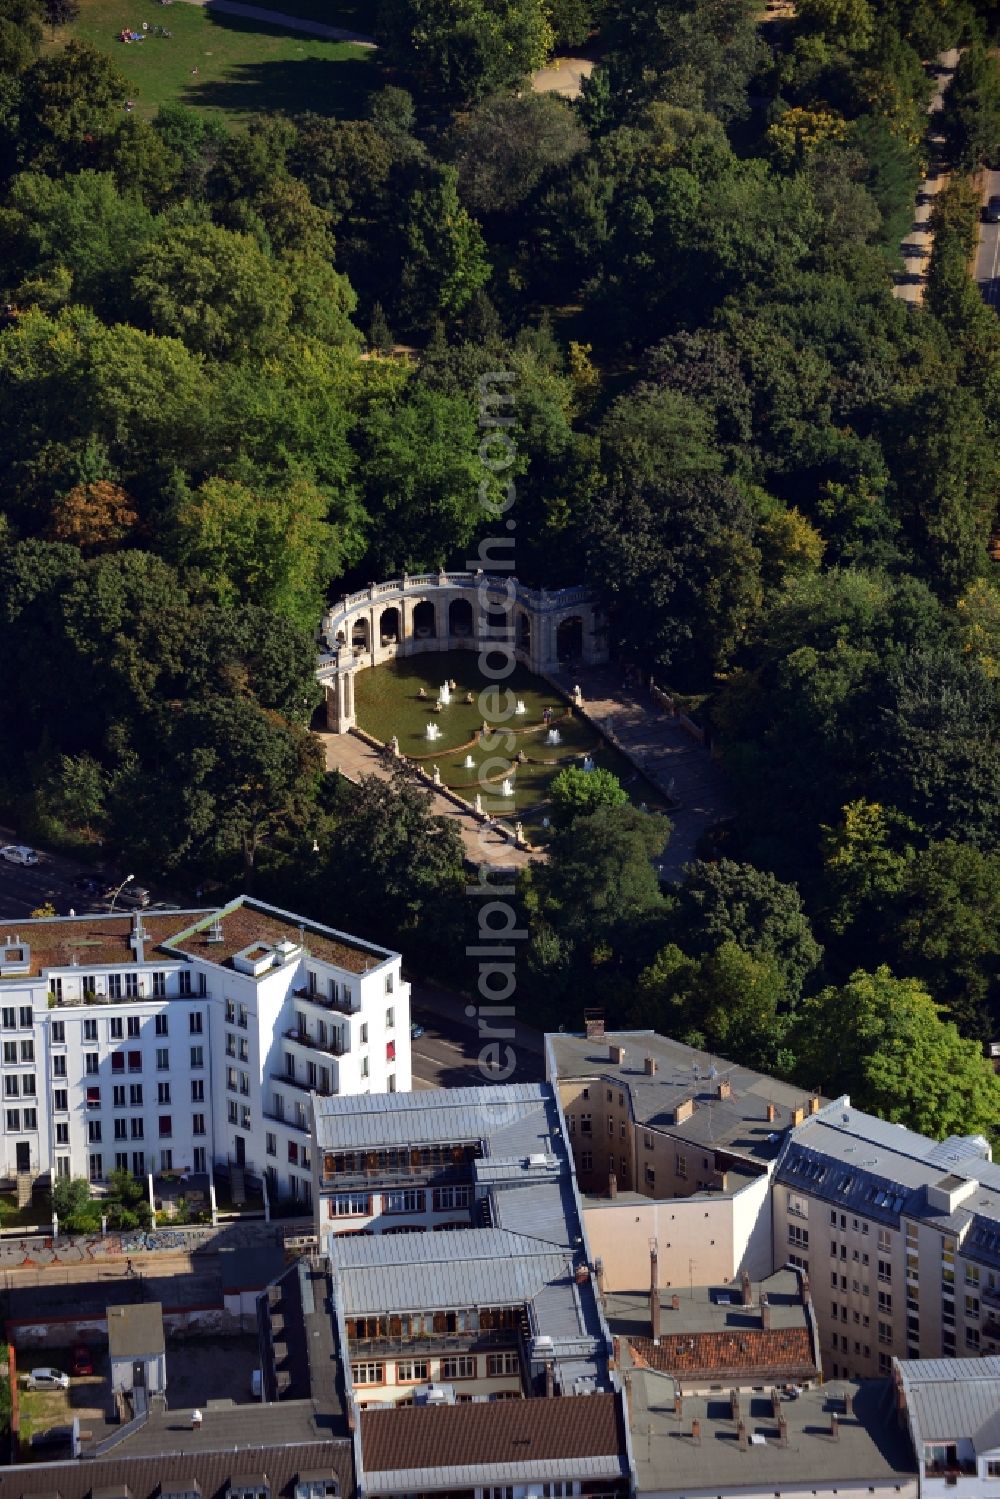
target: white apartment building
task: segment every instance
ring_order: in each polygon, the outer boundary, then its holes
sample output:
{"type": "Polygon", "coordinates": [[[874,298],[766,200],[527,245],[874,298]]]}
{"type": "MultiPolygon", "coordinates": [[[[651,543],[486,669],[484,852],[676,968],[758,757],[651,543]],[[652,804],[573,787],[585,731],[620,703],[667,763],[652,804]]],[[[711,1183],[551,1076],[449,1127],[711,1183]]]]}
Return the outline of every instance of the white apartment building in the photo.
{"type": "Polygon", "coordinates": [[[0,924],[0,1045],[2,1049],[2,1159],[7,1179],[83,1176],[99,1184],[118,1168],[140,1177],[166,1171],[200,1173],[231,1164],[267,1179],[271,1196],[312,1203],[312,1101],[314,1097],[410,1089],[409,986],[401,979],[401,955],[242,896],[219,909],[56,918],[0,924]]]}

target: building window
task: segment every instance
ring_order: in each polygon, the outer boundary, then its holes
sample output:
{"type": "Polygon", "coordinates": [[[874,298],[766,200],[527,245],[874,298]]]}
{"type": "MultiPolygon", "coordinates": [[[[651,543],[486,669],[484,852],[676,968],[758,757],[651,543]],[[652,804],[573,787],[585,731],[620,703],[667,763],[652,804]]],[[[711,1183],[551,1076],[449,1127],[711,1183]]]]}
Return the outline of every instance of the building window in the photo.
{"type": "Polygon", "coordinates": [[[161,1151],[161,1170],[165,1171],[169,1171],[173,1169],[173,1154],[172,1149],[165,1149],[161,1151]]]}
{"type": "MultiPolygon", "coordinates": [[[[429,1377],[429,1362],[425,1359],[396,1360],[396,1378],[398,1383],[418,1383],[427,1381],[429,1377]]],[[[442,1378],[446,1377],[442,1371],[442,1378]]]]}
{"type": "Polygon", "coordinates": [[[116,1118],[113,1122],[114,1140],[126,1140],[128,1136],[128,1131],[127,1127],[128,1121],[124,1118],[116,1118]]]}
{"type": "Polygon", "coordinates": [[[394,1007],[390,1007],[386,1009],[386,1029],[393,1029],[395,1024],[394,1011],[394,1007]]]}
{"type": "Polygon", "coordinates": [[[145,1155],[144,1151],[134,1151],[132,1154],[132,1174],[137,1177],[141,1177],[145,1175],[145,1155]]]}
{"type": "Polygon", "coordinates": [[[65,1078],[67,1074],[67,1059],[65,1055],[54,1055],[52,1059],[53,1067],[53,1076],[59,1078],[65,1078]]]}
{"type": "Polygon", "coordinates": [[[273,1157],[277,1156],[277,1143],[275,1134],[268,1132],[266,1134],[266,1154],[273,1157]]]}
{"type": "Polygon", "coordinates": [[[393,993],[394,987],[394,975],[390,973],[386,975],[385,982],[385,993],[389,994],[393,993]]]}
{"type": "Polygon", "coordinates": [[[56,1159],[56,1173],[58,1177],[68,1179],[71,1174],[71,1161],[69,1156],[58,1156],[56,1159]]]}
{"type": "Polygon", "coordinates": [[[788,1224],[788,1244],[800,1248],[807,1249],[809,1245],[809,1231],[796,1224],[788,1224]]]}
{"type": "Polygon", "coordinates": [[[247,1132],[251,1131],[251,1112],[249,1107],[245,1106],[241,1106],[240,1113],[240,1127],[247,1132]]]}
{"type": "Polygon", "coordinates": [[[142,1072],[142,1052],[137,1050],[128,1052],[128,1068],[129,1072],[142,1072]]]}
{"type": "Polygon", "coordinates": [[[191,1101],[197,1103],[204,1102],[204,1080],[200,1079],[195,1079],[191,1081],[191,1101]]]}
{"type": "Polygon", "coordinates": [[[887,1345],[891,1345],[893,1340],[892,1333],[892,1327],[890,1323],[880,1320],[877,1322],[878,1332],[878,1340],[880,1344],[887,1345]]]}
{"type": "Polygon", "coordinates": [[[133,998],[137,997],[139,992],[138,975],[133,972],[129,972],[124,975],[124,980],[125,996],[129,998],[133,998]]]}
{"type": "Polygon", "coordinates": [[[36,1130],[37,1126],[37,1111],[33,1108],[27,1108],[23,1110],[23,1128],[27,1133],[36,1130]]]}
{"type": "Polygon", "coordinates": [[[160,1082],[157,1086],[157,1090],[158,1096],[157,1100],[159,1105],[169,1105],[171,1102],[171,1086],[169,1082],[160,1082]]]}
{"type": "Polygon", "coordinates": [[[365,1078],[369,1077],[370,1072],[368,1056],[365,1056],[360,1059],[360,1075],[365,1078]]]}
{"type": "Polygon", "coordinates": [[[99,1086],[88,1086],[86,1090],[86,1104],[88,1110],[100,1109],[101,1105],[101,1090],[99,1086]]]}
{"type": "Polygon", "coordinates": [[[169,1048],[157,1048],[156,1053],[156,1064],[157,1070],[168,1071],[170,1066],[169,1057],[169,1048]]]}
{"type": "Polygon", "coordinates": [[[108,1024],[108,1029],[109,1041],[119,1040],[124,1038],[124,1027],[123,1018],[119,1016],[110,1018],[108,1024]]]}
{"type": "Polygon", "coordinates": [[[69,1145],[69,1125],[65,1122],[56,1123],[55,1130],[56,1145],[69,1145]]]}
{"type": "Polygon", "coordinates": [[[168,1015],[165,1012],[155,1015],[154,1027],[155,1035],[159,1037],[167,1036],[169,1034],[168,1023],[168,1015]]]}
{"type": "Polygon", "coordinates": [[[51,1023],[50,1032],[51,1041],[55,1044],[61,1044],[65,1043],[65,1025],[63,1021],[55,1021],[51,1023]]]}
{"type": "Polygon", "coordinates": [[[16,1132],[20,1131],[21,1124],[20,1119],[20,1109],[8,1109],[6,1112],[6,1126],[8,1131],[16,1132]]]}
{"type": "Polygon", "coordinates": [[[89,1075],[96,1075],[99,1070],[99,1057],[98,1053],[88,1052],[84,1054],[85,1073],[89,1075]]]}
{"type": "Polygon", "coordinates": [[[887,1283],[891,1282],[891,1275],[892,1269],[890,1260],[877,1259],[877,1278],[880,1282],[887,1283]]]}
{"type": "Polygon", "coordinates": [[[98,1038],[96,1018],[85,1018],[83,1022],[83,1039],[86,1041],[96,1042],[98,1038]]]}
{"type": "Polygon", "coordinates": [[[120,1051],[114,1051],[111,1056],[111,1069],[113,1073],[122,1073],[125,1071],[126,1057],[125,1053],[120,1051]]]}
{"type": "Polygon", "coordinates": [[[108,974],[108,994],[110,998],[117,999],[122,998],[122,980],[120,974],[108,974]]]}
{"type": "Polygon", "coordinates": [[[471,1200],[471,1187],[466,1185],[440,1187],[433,1189],[433,1207],[435,1212],[467,1207],[471,1200]]]}
{"type": "Polygon", "coordinates": [[[237,1013],[237,1022],[239,1026],[244,1029],[248,1029],[248,1006],[244,1003],[239,1003],[237,1013]]]}
{"type": "Polygon", "coordinates": [[[134,1108],[143,1106],[143,1084],[131,1084],[129,1088],[130,1106],[134,1108]]]}
{"type": "Polygon", "coordinates": [[[368,1022],[363,1022],[360,1027],[360,1044],[365,1046],[368,1042],[368,1022]]]}
{"type": "Polygon", "coordinates": [[[203,1033],[203,1012],[199,1011],[194,1011],[189,1014],[189,1032],[193,1035],[199,1035],[203,1033]]]}
{"type": "MultiPolygon", "coordinates": [[[[153,996],[162,998],[166,996],[166,974],[161,971],[157,971],[152,974],[152,990],[153,996]]],[[[166,1034],[165,1028],[162,1034],[166,1034]]],[[[161,1017],[165,1020],[166,1016],[161,1017]]]]}
{"type": "Polygon", "coordinates": [[[443,1358],[441,1362],[441,1380],[459,1380],[476,1378],[478,1371],[478,1359],[474,1356],[461,1355],[443,1358]]]}
{"type": "Polygon", "coordinates": [[[96,1182],[102,1180],[103,1176],[103,1159],[102,1154],[98,1152],[89,1154],[89,1179],[96,1182]]]}
{"type": "Polygon", "coordinates": [[[592,1152],[586,1151],[581,1153],[580,1161],[581,1171],[586,1172],[591,1172],[593,1168],[593,1159],[592,1152]]]}
{"type": "Polygon", "coordinates": [[[178,989],[181,996],[188,997],[192,994],[191,972],[186,969],[181,969],[178,974],[178,989]]]}
{"type": "Polygon", "coordinates": [[[191,1069],[200,1069],[204,1066],[203,1057],[203,1047],[199,1045],[190,1047],[190,1065],[191,1069]]]}
{"type": "Polygon", "coordinates": [[[514,1376],[519,1375],[520,1371],[518,1354],[514,1353],[487,1354],[487,1375],[491,1377],[514,1376]]]}
{"type": "Polygon", "coordinates": [[[971,1318],[979,1318],[980,1306],[979,1298],[971,1294],[966,1294],[965,1299],[965,1316],[971,1318]]]}
{"type": "Polygon", "coordinates": [[[192,1134],[196,1136],[202,1136],[206,1134],[205,1119],[204,1114],[197,1113],[192,1116],[192,1134]]]}
{"type": "Polygon", "coordinates": [[[127,1034],[130,1039],[137,1039],[140,1037],[141,1025],[141,1019],[137,1016],[129,1016],[127,1022],[127,1034]]]}
{"type": "Polygon", "coordinates": [[[892,1297],[891,1293],[880,1291],[878,1293],[878,1311],[884,1313],[891,1314],[892,1310],[892,1297]]]}
{"type": "Polygon", "coordinates": [[[228,1100],[227,1107],[227,1114],[228,1122],[234,1125],[238,1124],[238,1106],[235,1100],[228,1100]]]}
{"type": "Polygon", "coordinates": [[[687,1179],[687,1167],[686,1156],[680,1154],[676,1154],[675,1159],[675,1172],[678,1178],[683,1179],[687,1179]]]}
{"type": "Polygon", "coordinates": [[[66,1112],[68,1109],[68,1091],[64,1089],[56,1089],[53,1093],[53,1107],[55,1112],[66,1112]]]}
{"type": "Polygon", "coordinates": [[[328,1198],[328,1214],[330,1218],[359,1216],[368,1216],[370,1212],[370,1200],[368,1194],[363,1192],[349,1192],[334,1194],[328,1198]]]}
{"type": "Polygon", "coordinates": [[[162,1138],[168,1138],[172,1136],[172,1115],[161,1115],[159,1118],[159,1136],[162,1138]]]}
{"type": "Polygon", "coordinates": [[[369,1361],[360,1363],[352,1364],[352,1378],[355,1385],[376,1385],[384,1383],[384,1363],[369,1361]]]}
{"type": "Polygon", "coordinates": [[[589,1113],[582,1113],[580,1117],[580,1122],[581,1134],[592,1135],[592,1115],[589,1113]]]}
{"type": "Polygon", "coordinates": [[[388,1191],[382,1194],[383,1211],[388,1214],[409,1214],[421,1212],[424,1206],[424,1193],[422,1189],[406,1188],[388,1191]]]}
{"type": "Polygon", "coordinates": [[[130,1133],[133,1140],[144,1139],[144,1121],[140,1118],[133,1118],[130,1122],[131,1128],[130,1133]]]}

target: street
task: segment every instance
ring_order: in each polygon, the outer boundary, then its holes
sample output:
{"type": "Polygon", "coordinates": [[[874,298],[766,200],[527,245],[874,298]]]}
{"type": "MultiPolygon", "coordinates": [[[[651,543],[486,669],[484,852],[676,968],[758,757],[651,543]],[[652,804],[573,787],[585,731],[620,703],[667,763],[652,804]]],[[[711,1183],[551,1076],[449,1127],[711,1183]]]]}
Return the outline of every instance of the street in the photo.
{"type": "Polygon", "coordinates": [[[515,1071],[502,1078],[492,1077],[479,1064],[480,1051],[490,1045],[490,1031],[501,1032],[506,1026],[505,1020],[490,1021],[489,1006],[483,1006],[483,1038],[479,1037],[476,1017],[468,1018],[465,1013],[466,1000],[413,982],[411,997],[411,1018],[425,1028],[424,1034],[411,1042],[412,1086],[414,1090],[442,1087],[479,1086],[496,1081],[528,1082],[541,1080],[544,1076],[541,1033],[521,1022],[515,1021],[513,1039],[494,1034],[502,1065],[505,1058],[505,1048],[509,1046],[516,1061],[515,1071]]]}
{"type": "MultiPolygon", "coordinates": [[[[980,222],[980,234],[975,269],[975,278],[980,288],[984,301],[1000,314],[1000,224],[980,222]]],[[[984,174],[983,202],[991,196],[1000,195],[1000,170],[986,170],[984,174]]]]}
{"type": "MultiPolygon", "coordinates": [[[[107,911],[109,903],[88,895],[75,882],[83,876],[90,876],[100,880],[100,871],[63,856],[38,850],[39,862],[35,865],[23,866],[0,859],[0,921],[9,921],[21,917],[29,917],[32,911],[50,902],[58,915],[68,915],[71,909],[80,914],[92,911],[107,911]]],[[[20,839],[10,827],[0,827],[0,845],[25,841],[20,839]]],[[[136,871],[136,884],[143,883],[141,875],[136,871]]],[[[127,868],[122,874],[133,872],[127,868]]]]}

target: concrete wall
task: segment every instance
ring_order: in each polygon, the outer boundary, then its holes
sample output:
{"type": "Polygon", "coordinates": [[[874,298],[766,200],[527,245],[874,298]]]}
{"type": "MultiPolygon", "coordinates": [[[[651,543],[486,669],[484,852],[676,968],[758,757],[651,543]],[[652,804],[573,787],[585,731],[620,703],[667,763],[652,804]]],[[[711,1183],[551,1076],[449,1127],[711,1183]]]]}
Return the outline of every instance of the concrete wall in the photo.
{"type": "MultiPolygon", "coordinates": [[[[67,1317],[40,1322],[6,1322],[7,1337],[17,1349],[69,1348],[79,1341],[95,1347],[107,1346],[107,1319],[90,1317],[67,1317]]],[[[246,1331],[245,1318],[242,1322],[239,1315],[222,1307],[165,1310],[163,1316],[166,1333],[193,1338],[227,1336],[237,1336],[246,1331]]]]}
{"type": "Polygon", "coordinates": [[[660,1287],[685,1288],[693,1281],[699,1285],[730,1282],[740,1269],[734,1255],[733,1198],[704,1196],[664,1201],[649,1201],[632,1197],[625,1199],[584,1199],[585,1227],[593,1255],[603,1260],[606,1289],[610,1291],[642,1291],[649,1287],[649,1238],[655,1236],[658,1242],[658,1270],[660,1287]]]}

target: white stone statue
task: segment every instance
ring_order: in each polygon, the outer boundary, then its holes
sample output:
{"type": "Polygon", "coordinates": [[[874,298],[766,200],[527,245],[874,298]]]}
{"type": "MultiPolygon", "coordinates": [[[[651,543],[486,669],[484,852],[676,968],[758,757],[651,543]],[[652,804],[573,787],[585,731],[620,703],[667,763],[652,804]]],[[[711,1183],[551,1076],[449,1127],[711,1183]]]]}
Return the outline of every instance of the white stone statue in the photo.
{"type": "Polygon", "coordinates": [[[433,783],[436,787],[441,785],[441,776],[439,767],[436,763],[433,767],[433,783]]]}
{"type": "Polygon", "coordinates": [[[482,816],[483,812],[482,797],[480,793],[477,793],[475,797],[475,811],[478,816],[482,816]]]}

